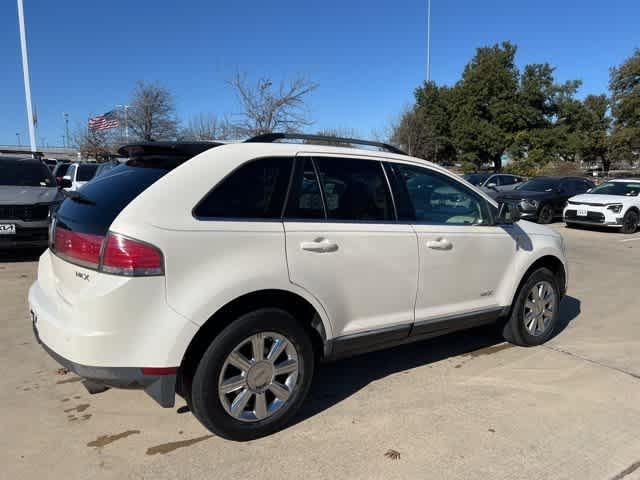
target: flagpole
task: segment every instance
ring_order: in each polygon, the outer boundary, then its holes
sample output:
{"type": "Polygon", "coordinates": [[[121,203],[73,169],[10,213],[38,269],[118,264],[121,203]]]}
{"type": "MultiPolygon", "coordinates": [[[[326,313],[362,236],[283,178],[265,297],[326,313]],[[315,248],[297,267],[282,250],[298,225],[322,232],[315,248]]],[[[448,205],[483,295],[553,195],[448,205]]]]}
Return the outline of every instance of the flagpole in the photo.
{"type": "Polygon", "coordinates": [[[28,122],[31,152],[35,154],[36,150],[35,130],[33,120],[30,80],[27,47],[24,18],[23,0],[17,0],[20,37],[21,50],[22,58],[23,74],[28,122]]]}

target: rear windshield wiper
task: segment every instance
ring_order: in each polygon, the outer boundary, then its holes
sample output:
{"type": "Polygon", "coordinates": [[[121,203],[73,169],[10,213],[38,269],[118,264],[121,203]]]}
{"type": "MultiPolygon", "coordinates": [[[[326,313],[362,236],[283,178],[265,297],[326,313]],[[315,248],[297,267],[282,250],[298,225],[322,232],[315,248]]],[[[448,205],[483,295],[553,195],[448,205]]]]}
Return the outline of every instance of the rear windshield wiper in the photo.
{"type": "Polygon", "coordinates": [[[96,203],[78,191],[73,191],[61,190],[64,196],[76,202],[91,205],[96,205],[96,203]]]}

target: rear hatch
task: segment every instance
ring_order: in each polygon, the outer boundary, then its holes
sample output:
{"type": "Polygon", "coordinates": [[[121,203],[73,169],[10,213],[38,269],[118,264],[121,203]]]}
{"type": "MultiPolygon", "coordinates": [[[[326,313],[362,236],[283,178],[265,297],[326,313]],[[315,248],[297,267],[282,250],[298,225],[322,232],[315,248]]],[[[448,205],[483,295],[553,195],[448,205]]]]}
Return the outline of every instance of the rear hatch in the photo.
{"type": "Polygon", "coordinates": [[[163,275],[162,254],[155,247],[133,239],[129,239],[109,231],[111,224],[127,205],[156,181],[193,156],[215,145],[198,143],[199,148],[184,148],[185,144],[143,144],[124,147],[120,152],[130,156],[128,161],[89,182],[76,192],[69,192],[54,216],[50,233],[50,248],[55,256],[52,260],[52,271],[57,292],[68,304],[72,304],[98,282],[100,274],[124,277],[155,276],[163,275]],[[84,274],[90,274],[94,282],[87,282],[84,274]]]}

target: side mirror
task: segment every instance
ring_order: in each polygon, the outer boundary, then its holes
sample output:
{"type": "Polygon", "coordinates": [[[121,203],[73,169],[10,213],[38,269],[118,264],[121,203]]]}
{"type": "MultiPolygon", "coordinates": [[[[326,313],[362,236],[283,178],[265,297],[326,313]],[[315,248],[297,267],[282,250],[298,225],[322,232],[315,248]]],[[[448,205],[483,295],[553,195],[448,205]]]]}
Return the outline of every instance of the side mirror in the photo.
{"type": "Polygon", "coordinates": [[[520,220],[520,212],[516,204],[511,203],[507,203],[499,202],[499,208],[497,222],[499,224],[512,224],[520,220]]]}
{"type": "Polygon", "coordinates": [[[487,188],[496,189],[496,183],[492,182],[486,185],[487,188]]]}
{"type": "Polygon", "coordinates": [[[65,188],[69,188],[72,186],[72,182],[70,178],[66,177],[63,177],[59,182],[59,188],[63,189],[65,188]]]}
{"type": "Polygon", "coordinates": [[[588,193],[592,191],[594,189],[590,188],[585,191],[588,193]]]}

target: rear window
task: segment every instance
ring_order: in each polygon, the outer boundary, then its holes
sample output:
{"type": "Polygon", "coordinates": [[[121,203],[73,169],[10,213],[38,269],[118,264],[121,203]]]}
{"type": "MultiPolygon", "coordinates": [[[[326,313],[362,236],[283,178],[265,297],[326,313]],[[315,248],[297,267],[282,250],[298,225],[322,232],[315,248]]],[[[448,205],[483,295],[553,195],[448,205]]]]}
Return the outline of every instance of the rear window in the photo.
{"type": "Polygon", "coordinates": [[[95,175],[99,165],[79,165],[77,174],[76,179],[78,181],[88,181],[92,179],[95,175]]]}
{"type": "Polygon", "coordinates": [[[80,202],[69,198],[65,199],[58,210],[56,215],[58,222],[70,230],[85,233],[100,235],[105,235],[111,224],[117,216],[132,200],[169,171],[165,168],[155,168],[140,166],[122,165],[110,171],[109,175],[101,176],[82,187],[82,195],[92,203],[80,202]]]}
{"type": "Polygon", "coordinates": [[[55,186],[55,181],[48,167],[43,163],[24,161],[0,161],[0,185],[17,186],[50,187],[55,186]]]}

